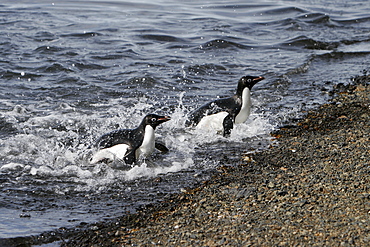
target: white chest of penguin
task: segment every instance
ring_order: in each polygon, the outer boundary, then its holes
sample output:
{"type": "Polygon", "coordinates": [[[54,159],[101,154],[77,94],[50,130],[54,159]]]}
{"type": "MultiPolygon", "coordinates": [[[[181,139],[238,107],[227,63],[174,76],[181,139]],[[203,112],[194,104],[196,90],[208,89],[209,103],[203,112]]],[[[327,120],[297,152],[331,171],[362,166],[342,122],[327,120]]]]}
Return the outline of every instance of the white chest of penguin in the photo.
{"type": "Polygon", "coordinates": [[[239,112],[235,118],[235,123],[239,124],[240,123],[244,123],[248,118],[250,114],[251,102],[250,96],[250,92],[249,88],[245,88],[242,93],[242,104],[240,112],[239,112]]]}
{"type": "Polygon", "coordinates": [[[138,157],[143,156],[145,157],[149,155],[154,151],[155,145],[155,136],[153,126],[152,128],[149,124],[145,127],[145,131],[143,141],[140,147],[137,149],[135,154],[136,158],[140,158],[138,157]]]}

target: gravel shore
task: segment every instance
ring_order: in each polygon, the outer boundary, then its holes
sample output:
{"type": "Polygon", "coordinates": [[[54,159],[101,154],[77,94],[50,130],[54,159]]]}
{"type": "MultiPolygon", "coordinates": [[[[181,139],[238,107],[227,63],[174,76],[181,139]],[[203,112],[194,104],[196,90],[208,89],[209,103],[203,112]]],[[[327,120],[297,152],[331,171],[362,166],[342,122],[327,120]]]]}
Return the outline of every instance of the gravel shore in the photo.
{"type": "Polygon", "coordinates": [[[306,118],[294,126],[281,129],[273,133],[277,144],[265,151],[244,156],[242,165],[220,167],[212,180],[205,182],[199,187],[169,197],[161,203],[147,206],[136,213],[118,218],[114,221],[98,223],[75,235],[61,245],[64,246],[292,246],[370,246],[370,240],[370,118],[370,95],[369,76],[364,75],[355,79],[354,85],[345,86],[337,85],[335,90],[338,95],[332,101],[316,110],[308,112],[306,118]]]}

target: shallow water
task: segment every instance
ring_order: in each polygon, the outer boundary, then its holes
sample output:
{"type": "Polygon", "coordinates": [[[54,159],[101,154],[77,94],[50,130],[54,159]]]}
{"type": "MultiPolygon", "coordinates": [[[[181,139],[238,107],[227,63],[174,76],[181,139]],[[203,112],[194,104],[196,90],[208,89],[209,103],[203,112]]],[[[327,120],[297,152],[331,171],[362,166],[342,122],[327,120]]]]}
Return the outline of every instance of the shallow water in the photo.
{"type": "Polygon", "coordinates": [[[213,169],[220,164],[232,165],[239,163],[241,154],[265,148],[271,143],[269,132],[300,117],[301,112],[326,102],[329,98],[328,90],[338,83],[349,83],[352,78],[367,69],[370,56],[370,8],[369,1],[233,1],[192,1],[188,2],[168,1],[66,1],[60,2],[40,1],[36,4],[29,1],[5,1],[0,4],[0,84],[0,238],[34,235],[45,231],[111,218],[151,202],[160,200],[169,193],[177,192],[202,180],[211,178],[213,169]],[[170,115],[172,119],[157,129],[157,137],[166,143],[171,152],[164,155],[155,153],[152,158],[141,165],[128,170],[115,169],[103,164],[89,166],[88,159],[91,155],[90,145],[102,134],[115,129],[135,127],[146,113],[157,113],[170,115]],[[184,129],[185,116],[191,110],[210,100],[232,94],[240,77],[247,74],[261,75],[267,78],[255,86],[252,93],[253,109],[247,122],[236,127],[228,140],[212,133],[195,132],[184,129]]]}

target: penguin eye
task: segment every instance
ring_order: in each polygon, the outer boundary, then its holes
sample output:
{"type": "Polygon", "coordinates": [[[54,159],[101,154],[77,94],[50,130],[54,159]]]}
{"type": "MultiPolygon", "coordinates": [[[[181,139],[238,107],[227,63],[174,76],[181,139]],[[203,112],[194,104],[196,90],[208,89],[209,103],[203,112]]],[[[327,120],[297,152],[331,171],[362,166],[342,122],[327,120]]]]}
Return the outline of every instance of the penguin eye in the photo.
{"type": "Polygon", "coordinates": [[[251,79],[247,79],[247,82],[251,82],[252,80],[251,79]]]}
{"type": "Polygon", "coordinates": [[[155,118],[151,118],[151,122],[154,122],[152,123],[156,122],[157,119],[155,118]]]}

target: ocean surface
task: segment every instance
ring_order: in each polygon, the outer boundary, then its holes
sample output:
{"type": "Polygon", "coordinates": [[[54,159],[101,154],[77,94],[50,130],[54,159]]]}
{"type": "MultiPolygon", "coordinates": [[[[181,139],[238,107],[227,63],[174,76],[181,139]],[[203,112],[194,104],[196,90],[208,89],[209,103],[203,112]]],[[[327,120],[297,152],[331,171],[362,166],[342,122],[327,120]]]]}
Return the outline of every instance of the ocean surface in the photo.
{"type": "Polygon", "coordinates": [[[329,101],[331,88],[338,83],[350,83],[352,78],[370,67],[370,1],[321,0],[239,1],[114,0],[86,1],[48,1],[2,0],[0,4],[0,239],[34,235],[64,227],[70,227],[112,218],[133,211],[138,207],[155,202],[210,178],[219,165],[236,165],[242,163],[243,154],[264,149],[274,143],[269,133],[280,126],[294,124],[305,112],[329,101]],[[103,164],[92,166],[88,162],[93,152],[91,145],[100,135],[119,128],[135,128],[147,113],[171,115],[172,120],[163,124],[156,130],[157,138],[164,142],[171,151],[166,154],[154,153],[151,158],[130,169],[121,169],[103,164]],[[216,134],[185,129],[184,124],[188,112],[213,99],[233,95],[238,79],[245,75],[265,76],[252,90],[253,111],[246,123],[238,125],[228,139],[216,134]]]}

